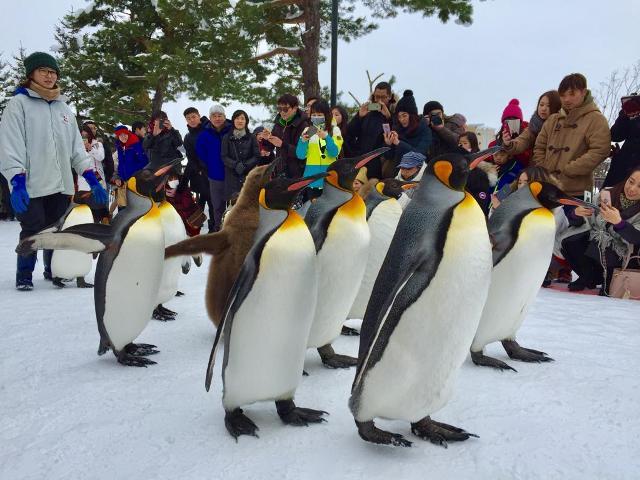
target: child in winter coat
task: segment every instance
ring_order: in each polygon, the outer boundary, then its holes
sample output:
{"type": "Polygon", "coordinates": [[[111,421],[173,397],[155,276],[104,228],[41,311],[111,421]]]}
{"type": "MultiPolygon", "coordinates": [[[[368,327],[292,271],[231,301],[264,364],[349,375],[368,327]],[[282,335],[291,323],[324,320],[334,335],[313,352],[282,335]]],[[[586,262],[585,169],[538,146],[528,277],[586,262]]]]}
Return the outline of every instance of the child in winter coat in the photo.
{"type": "Polygon", "coordinates": [[[182,219],[187,233],[190,237],[195,236],[200,234],[201,227],[206,217],[201,218],[199,221],[193,223],[189,222],[190,217],[199,210],[199,206],[195,200],[194,195],[186,182],[180,182],[180,177],[177,172],[172,172],[166,185],[165,192],[167,200],[176,210],[182,219]]]}
{"type": "Polygon", "coordinates": [[[117,203],[119,208],[124,208],[126,205],[126,183],[133,174],[144,167],[148,164],[148,160],[138,136],[132,132],[124,125],[117,125],[114,131],[116,138],[116,146],[118,162],[116,175],[113,182],[118,188],[117,194],[117,203]]]}

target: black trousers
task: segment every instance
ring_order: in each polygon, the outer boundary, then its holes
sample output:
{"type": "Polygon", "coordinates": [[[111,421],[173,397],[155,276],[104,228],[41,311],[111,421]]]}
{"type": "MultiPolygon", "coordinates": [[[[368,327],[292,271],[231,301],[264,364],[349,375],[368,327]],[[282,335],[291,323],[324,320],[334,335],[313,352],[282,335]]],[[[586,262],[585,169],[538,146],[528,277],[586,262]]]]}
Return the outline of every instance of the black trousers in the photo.
{"type": "MultiPolygon", "coordinates": [[[[70,203],[70,196],[61,193],[58,193],[42,197],[31,198],[26,212],[16,215],[21,225],[20,240],[33,235],[54,224],[64,214],[70,203]]],[[[37,254],[35,252],[31,254],[22,256],[17,255],[17,279],[31,279],[37,258],[37,254]]],[[[43,257],[45,271],[50,271],[51,261],[53,250],[44,250],[43,257]]]]}

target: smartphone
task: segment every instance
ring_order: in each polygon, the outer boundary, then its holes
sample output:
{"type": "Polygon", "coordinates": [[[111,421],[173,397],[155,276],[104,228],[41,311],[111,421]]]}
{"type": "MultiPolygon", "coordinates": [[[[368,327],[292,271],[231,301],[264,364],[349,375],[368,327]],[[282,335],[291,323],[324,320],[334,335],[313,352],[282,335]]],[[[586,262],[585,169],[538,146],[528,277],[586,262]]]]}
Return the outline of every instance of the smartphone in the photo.
{"type": "Polygon", "coordinates": [[[367,107],[369,111],[380,111],[381,108],[380,103],[374,102],[370,102],[367,107]]]}
{"type": "Polygon", "coordinates": [[[599,200],[601,204],[606,204],[610,206],[611,206],[611,194],[610,190],[601,190],[599,196],[599,200]]]}
{"type": "Polygon", "coordinates": [[[311,137],[317,133],[318,129],[316,126],[313,125],[309,127],[305,133],[308,137],[311,137]]]}
{"type": "Polygon", "coordinates": [[[512,138],[517,137],[520,132],[521,122],[519,119],[508,119],[504,122],[512,138]]]}
{"type": "Polygon", "coordinates": [[[387,123],[383,123],[382,126],[384,134],[389,134],[391,132],[390,125],[387,123]]]}
{"type": "Polygon", "coordinates": [[[440,115],[434,113],[430,115],[430,123],[433,125],[441,125],[443,122],[442,117],[441,119],[440,115]]]}
{"type": "Polygon", "coordinates": [[[620,98],[622,103],[622,108],[626,115],[630,118],[636,117],[636,116],[640,115],[640,95],[636,94],[620,98]]]}

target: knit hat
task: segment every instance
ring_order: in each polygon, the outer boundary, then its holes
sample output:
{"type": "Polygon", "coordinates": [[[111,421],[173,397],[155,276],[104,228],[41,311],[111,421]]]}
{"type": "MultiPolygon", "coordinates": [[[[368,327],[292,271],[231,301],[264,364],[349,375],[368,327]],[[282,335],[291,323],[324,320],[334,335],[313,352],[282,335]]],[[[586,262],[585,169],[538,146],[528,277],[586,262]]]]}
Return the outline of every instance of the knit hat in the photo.
{"type": "Polygon", "coordinates": [[[411,115],[417,115],[418,113],[417,107],[414,96],[412,90],[405,90],[401,99],[397,103],[395,109],[395,113],[405,112],[411,115]]]}
{"type": "Polygon", "coordinates": [[[442,110],[444,113],[444,109],[441,103],[437,101],[428,101],[424,106],[423,111],[423,115],[428,115],[431,111],[436,110],[442,110]]]}
{"type": "Polygon", "coordinates": [[[357,175],[355,179],[356,180],[360,181],[362,184],[366,184],[368,182],[367,171],[367,167],[361,167],[359,170],[357,175]]]}
{"type": "Polygon", "coordinates": [[[115,136],[117,136],[121,134],[127,134],[127,135],[131,134],[131,133],[127,127],[127,126],[120,124],[114,128],[114,132],[115,136]]]}
{"type": "Polygon", "coordinates": [[[41,52],[35,52],[30,55],[24,59],[24,64],[26,76],[28,76],[36,69],[42,67],[48,67],[56,71],[56,72],[59,77],[60,73],[58,64],[55,58],[47,53],[41,52]]]}
{"type": "Polygon", "coordinates": [[[218,104],[213,104],[209,109],[209,115],[217,114],[221,114],[226,116],[225,113],[224,107],[218,104]]]}
{"type": "Polygon", "coordinates": [[[408,169],[417,167],[420,168],[426,159],[426,156],[418,152],[411,151],[404,154],[399,165],[399,168],[403,168],[408,169]]]}
{"type": "Polygon", "coordinates": [[[519,106],[519,99],[512,99],[504,110],[502,114],[501,121],[502,123],[507,118],[516,118],[522,121],[523,119],[523,114],[521,109],[519,106]]]}

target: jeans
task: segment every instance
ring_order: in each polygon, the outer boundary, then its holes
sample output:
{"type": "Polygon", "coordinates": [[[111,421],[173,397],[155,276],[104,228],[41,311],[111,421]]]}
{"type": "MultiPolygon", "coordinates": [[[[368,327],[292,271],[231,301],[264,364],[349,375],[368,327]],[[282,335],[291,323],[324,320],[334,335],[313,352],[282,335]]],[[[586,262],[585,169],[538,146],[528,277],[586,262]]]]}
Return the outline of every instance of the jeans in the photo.
{"type": "Polygon", "coordinates": [[[225,199],[225,185],[224,181],[221,181],[209,179],[210,197],[210,203],[214,209],[209,213],[213,220],[213,231],[219,231],[221,227],[222,217],[224,213],[226,204],[225,199]]]}

